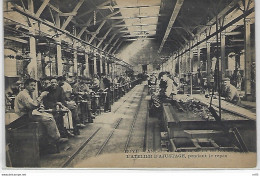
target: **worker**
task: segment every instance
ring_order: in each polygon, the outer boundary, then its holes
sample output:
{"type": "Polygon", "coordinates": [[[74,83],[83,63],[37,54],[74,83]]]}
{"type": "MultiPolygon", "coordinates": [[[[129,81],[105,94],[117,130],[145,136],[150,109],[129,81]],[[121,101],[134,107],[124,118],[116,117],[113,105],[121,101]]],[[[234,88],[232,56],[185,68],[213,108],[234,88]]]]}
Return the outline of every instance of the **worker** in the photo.
{"type": "Polygon", "coordinates": [[[230,83],[230,79],[228,78],[224,78],[223,81],[223,85],[222,96],[224,97],[226,101],[234,103],[234,104],[238,104],[240,101],[240,97],[238,92],[236,88],[230,83]]]}
{"type": "Polygon", "coordinates": [[[9,110],[14,109],[14,97],[19,93],[20,89],[20,81],[18,81],[14,83],[5,90],[5,100],[6,110],[9,110]]]}
{"type": "Polygon", "coordinates": [[[110,89],[111,85],[111,81],[110,77],[104,74],[102,74],[102,78],[100,82],[100,87],[103,92],[102,94],[102,98],[104,105],[104,112],[111,112],[111,102],[110,104],[111,98],[111,94],[110,89]]]}
{"type": "Polygon", "coordinates": [[[161,72],[159,75],[160,82],[159,85],[159,89],[157,89],[157,91],[152,94],[152,97],[153,105],[157,108],[161,107],[162,102],[163,102],[167,99],[173,99],[174,95],[178,94],[177,93],[177,86],[174,85],[174,81],[168,76],[170,76],[168,72],[161,72]]]}
{"type": "Polygon", "coordinates": [[[176,81],[170,78],[170,74],[169,72],[165,72],[167,73],[163,75],[162,78],[166,83],[167,86],[166,87],[165,94],[167,97],[172,99],[173,97],[173,96],[177,95],[177,89],[178,85],[176,81]]]}
{"type": "Polygon", "coordinates": [[[61,86],[65,94],[66,107],[71,111],[68,113],[69,117],[71,112],[73,124],[73,133],[76,135],[80,134],[78,128],[84,128],[85,126],[84,124],[80,123],[80,120],[78,114],[78,107],[76,103],[72,98],[72,91],[73,91],[72,87],[68,82],[65,77],[66,76],[61,76],[57,78],[57,79],[59,86],[61,86]]]}
{"type": "Polygon", "coordinates": [[[78,100],[77,99],[79,106],[79,112],[81,121],[83,124],[89,122],[87,123],[92,123],[95,118],[95,117],[91,112],[91,93],[93,92],[89,87],[87,83],[88,82],[88,78],[84,77],[79,77],[78,82],[73,85],[73,92],[76,96],[78,100]]]}
{"type": "MultiPolygon", "coordinates": [[[[62,88],[58,84],[57,78],[53,77],[50,78],[51,86],[49,89],[49,92],[47,96],[43,98],[43,104],[46,110],[47,109],[52,109],[54,112],[57,111],[57,104],[59,107],[59,109],[63,109],[70,112],[71,113],[67,107],[67,103],[65,100],[65,94],[62,88]]],[[[67,117],[70,120],[64,120],[64,118],[61,118],[59,113],[56,113],[55,116],[56,122],[58,126],[60,132],[62,137],[70,136],[74,136],[70,130],[73,130],[72,118],[71,116],[67,117]]],[[[67,116],[67,112],[66,114],[61,114],[67,116]]]]}
{"type": "Polygon", "coordinates": [[[15,113],[20,117],[17,122],[11,123],[9,127],[16,127],[20,124],[26,122],[38,122],[43,125],[43,126],[48,137],[48,142],[55,145],[58,143],[62,143],[67,141],[67,139],[63,138],[60,137],[60,134],[56,124],[55,120],[51,114],[47,113],[42,113],[36,110],[39,106],[44,97],[48,95],[48,91],[43,91],[40,96],[36,99],[32,99],[32,95],[36,88],[36,80],[32,79],[27,79],[24,84],[25,88],[25,89],[20,92],[19,93],[16,97],[15,100],[15,113]]]}

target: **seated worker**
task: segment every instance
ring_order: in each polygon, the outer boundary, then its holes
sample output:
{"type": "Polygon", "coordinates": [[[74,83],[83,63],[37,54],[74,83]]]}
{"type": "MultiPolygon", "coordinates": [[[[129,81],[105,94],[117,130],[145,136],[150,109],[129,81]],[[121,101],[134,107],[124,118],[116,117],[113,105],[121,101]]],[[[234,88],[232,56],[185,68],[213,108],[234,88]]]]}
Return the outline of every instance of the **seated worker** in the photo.
{"type": "Polygon", "coordinates": [[[114,101],[117,101],[119,97],[118,94],[118,88],[119,86],[118,81],[119,77],[120,76],[116,75],[113,80],[112,82],[113,86],[114,96],[113,95],[114,101]]]}
{"type": "Polygon", "coordinates": [[[19,86],[20,81],[18,81],[14,83],[5,90],[5,100],[6,110],[9,110],[14,109],[14,98],[19,92],[20,91],[19,86]]]}
{"type": "MultiPolygon", "coordinates": [[[[49,92],[47,96],[43,98],[43,104],[46,110],[47,109],[57,110],[57,106],[59,106],[59,110],[62,106],[62,109],[67,110],[68,110],[66,101],[65,100],[65,94],[63,90],[58,84],[57,80],[55,77],[51,77],[53,78],[50,78],[51,86],[48,88],[49,92]]],[[[55,113],[55,118],[60,132],[62,136],[75,136],[69,131],[72,130],[73,130],[73,126],[72,121],[73,121],[71,116],[67,117],[68,120],[65,120],[63,114],[60,115],[59,113],[55,113]]],[[[70,112],[71,111],[67,112],[70,113],[70,112]]]]}
{"type": "Polygon", "coordinates": [[[224,78],[223,81],[223,86],[222,95],[225,99],[225,100],[234,104],[238,104],[240,101],[240,97],[238,92],[236,88],[231,84],[230,83],[230,79],[228,78],[224,78]]]}
{"type": "Polygon", "coordinates": [[[165,93],[166,96],[172,99],[174,95],[177,95],[177,90],[178,84],[176,80],[169,77],[171,77],[171,76],[169,72],[166,72],[165,76],[164,74],[162,78],[165,82],[166,82],[167,86],[165,93]]]}
{"type": "Polygon", "coordinates": [[[97,92],[98,91],[100,87],[99,88],[100,84],[100,83],[98,75],[94,75],[93,81],[93,85],[92,88],[93,86],[93,91],[97,92]]]}
{"type": "Polygon", "coordinates": [[[98,111],[97,111],[100,107],[99,102],[99,98],[100,82],[99,77],[96,73],[93,78],[91,90],[92,88],[93,92],[91,93],[92,97],[91,104],[92,110],[92,114],[93,112],[96,116],[98,113],[98,111]]]}
{"type": "Polygon", "coordinates": [[[46,90],[49,90],[47,89],[51,87],[51,82],[49,77],[47,77],[43,79],[42,88],[46,90]]]}
{"type": "Polygon", "coordinates": [[[162,102],[164,101],[168,98],[172,99],[175,97],[173,96],[177,94],[177,86],[174,85],[174,81],[170,78],[169,79],[169,74],[165,72],[163,72],[159,74],[160,77],[158,78],[161,78],[159,86],[159,90],[158,90],[152,94],[152,97],[153,105],[157,108],[161,107],[162,102]]]}
{"type": "Polygon", "coordinates": [[[76,103],[72,98],[72,92],[73,90],[71,85],[67,82],[65,77],[63,76],[57,77],[58,85],[61,86],[65,94],[65,99],[67,106],[71,112],[72,113],[72,117],[74,130],[74,134],[78,134],[79,133],[78,128],[82,128],[86,126],[85,125],[81,123],[78,115],[78,107],[76,103]]]}
{"type": "Polygon", "coordinates": [[[80,105],[79,107],[79,111],[81,116],[81,122],[84,123],[89,122],[93,122],[93,119],[96,117],[92,115],[91,110],[91,95],[92,91],[93,90],[89,89],[88,83],[87,85],[88,79],[85,77],[79,77],[79,78],[78,82],[73,85],[73,93],[76,94],[78,101],[80,105]],[[87,102],[85,103],[81,102],[81,100],[85,100],[87,102]]]}
{"type": "Polygon", "coordinates": [[[126,76],[126,80],[127,88],[126,86],[127,91],[129,91],[131,87],[131,80],[129,76],[126,76]]]}
{"type": "Polygon", "coordinates": [[[156,87],[157,81],[156,72],[155,72],[149,77],[148,82],[148,86],[149,90],[148,88],[149,94],[152,94],[153,90],[154,92],[156,87]]]}
{"type": "Polygon", "coordinates": [[[110,104],[111,98],[110,88],[111,84],[110,86],[111,83],[109,77],[108,77],[104,74],[103,73],[102,78],[100,82],[100,89],[103,91],[102,98],[104,106],[104,111],[107,112],[111,112],[111,102],[110,104]]]}
{"type": "Polygon", "coordinates": [[[16,96],[15,101],[15,112],[21,117],[15,121],[8,126],[10,128],[14,128],[25,122],[25,121],[30,122],[38,122],[42,125],[44,129],[47,134],[48,139],[47,137],[49,143],[55,145],[58,143],[66,142],[68,140],[61,137],[55,121],[55,120],[51,114],[45,113],[41,113],[38,111],[33,111],[39,107],[40,103],[43,99],[43,98],[47,96],[48,92],[45,91],[41,93],[41,94],[37,99],[33,99],[31,94],[35,91],[36,87],[36,80],[32,79],[27,79],[24,84],[25,88],[24,90],[23,90],[16,96]]]}
{"type": "Polygon", "coordinates": [[[150,77],[150,79],[148,81],[148,85],[156,85],[157,80],[156,76],[156,72],[154,72],[150,77]]]}
{"type": "Polygon", "coordinates": [[[125,91],[125,79],[123,74],[121,74],[118,80],[119,86],[119,90],[118,88],[119,92],[119,96],[122,97],[124,95],[125,91]]]}

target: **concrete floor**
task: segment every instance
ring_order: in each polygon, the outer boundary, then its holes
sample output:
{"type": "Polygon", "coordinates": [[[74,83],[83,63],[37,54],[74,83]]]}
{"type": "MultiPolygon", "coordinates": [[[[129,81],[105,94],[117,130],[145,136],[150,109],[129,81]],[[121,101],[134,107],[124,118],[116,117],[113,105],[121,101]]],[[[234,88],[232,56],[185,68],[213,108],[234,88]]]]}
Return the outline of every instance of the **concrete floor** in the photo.
{"type": "Polygon", "coordinates": [[[122,153],[126,150],[133,150],[144,151],[148,149],[151,150],[160,150],[160,132],[156,118],[149,119],[148,110],[148,100],[146,99],[147,93],[147,88],[144,83],[135,87],[119,100],[112,105],[112,112],[108,113],[103,113],[96,117],[93,124],[89,124],[83,129],[81,131],[81,135],[71,138],[67,144],[62,146],[61,152],[56,154],[50,154],[42,156],[40,161],[41,167],[51,167],[58,168],[64,166],[64,164],[95,131],[100,128],[100,129],[86,145],[76,156],[70,163],[66,163],[66,167],[73,167],[82,161],[95,156],[111,153],[122,153]],[[121,118],[121,120],[116,130],[114,127],[121,118]],[[112,137],[104,144],[110,135],[112,137]],[[104,149],[101,151],[101,146],[104,149]],[[131,129],[132,125],[134,129],[131,129]]]}

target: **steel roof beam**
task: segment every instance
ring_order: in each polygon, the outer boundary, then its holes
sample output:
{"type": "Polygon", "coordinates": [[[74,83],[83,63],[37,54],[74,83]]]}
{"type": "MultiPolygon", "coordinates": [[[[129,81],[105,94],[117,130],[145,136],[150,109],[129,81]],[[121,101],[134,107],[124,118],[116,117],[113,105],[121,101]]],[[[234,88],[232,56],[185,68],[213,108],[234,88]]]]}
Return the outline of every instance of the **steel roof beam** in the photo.
{"type": "Polygon", "coordinates": [[[101,28],[103,27],[106,22],[106,20],[104,20],[100,25],[98,28],[92,36],[90,40],[88,41],[91,43],[99,32],[100,32],[101,28]]]}
{"type": "Polygon", "coordinates": [[[50,0],[44,0],[44,1],[36,13],[35,17],[36,15],[36,17],[40,17],[40,15],[41,15],[43,11],[46,7],[48,4],[50,0]]]}
{"type": "Polygon", "coordinates": [[[145,8],[156,7],[160,7],[160,5],[143,5],[129,6],[121,6],[115,5],[117,6],[104,6],[97,9],[117,9],[115,8],[119,9],[117,8],[121,9],[136,8],[145,8]]]}
{"type": "Polygon", "coordinates": [[[142,24],[128,25],[125,24],[115,25],[115,27],[128,27],[141,26],[158,26],[156,25],[161,23],[156,23],[158,24],[142,24]]]}
{"type": "Polygon", "coordinates": [[[162,41],[158,51],[159,54],[161,52],[164,45],[170,33],[172,27],[176,19],[181,8],[183,4],[184,0],[177,0],[177,2],[176,3],[172,14],[167,28],[162,41]]]}
{"type": "Polygon", "coordinates": [[[112,54],[116,54],[115,53],[119,48],[124,41],[123,39],[121,42],[120,40],[120,42],[112,53],[112,54]]]}
{"type": "MultiPolygon", "coordinates": [[[[73,13],[75,13],[76,11],[76,14],[78,10],[84,2],[84,0],[80,0],[74,8],[72,12],[73,13]]],[[[63,30],[67,27],[71,20],[72,20],[73,16],[69,16],[64,23],[61,28],[63,30]]]]}
{"type": "Polygon", "coordinates": [[[98,9],[103,7],[112,2],[109,0],[108,1],[104,1],[106,2],[99,4],[101,5],[96,6],[96,8],[91,9],[81,14],[77,15],[76,19],[78,19],[88,14],[93,12],[98,9]]]}
{"type": "MultiPolygon", "coordinates": [[[[218,19],[219,19],[224,15],[230,10],[236,6],[239,1],[242,1],[240,0],[233,0],[230,4],[223,9],[218,15],[218,19]]],[[[215,18],[211,18],[213,19],[206,24],[208,25],[206,25],[200,29],[201,30],[197,33],[199,34],[204,31],[209,27],[207,26],[214,25],[212,24],[216,23],[216,17],[213,17],[215,18]]]]}
{"type": "Polygon", "coordinates": [[[178,20],[178,21],[186,32],[193,38],[195,37],[195,36],[189,28],[187,24],[186,26],[185,22],[184,24],[182,20],[178,20]]]}
{"type": "Polygon", "coordinates": [[[103,42],[106,38],[112,29],[114,27],[111,27],[105,34],[98,44],[97,47],[99,47],[103,42]]]}
{"type": "Polygon", "coordinates": [[[109,43],[106,43],[105,47],[102,49],[105,50],[107,48],[117,34],[118,33],[114,33],[108,42],[109,43]]]}
{"type": "Polygon", "coordinates": [[[114,20],[123,19],[133,19],[146,18],[157,18],[161,16],[164,16],[162,15],[156,15],[154,16],[144,16],[130,17],[125,17],[121,16],[111,17],[110,19],[114,20]]]}
{"type": "MultiPolygon", "coordinates": [[[[62,14],[60,13],[62,13],[58,8],[53,5],[49,3],[46,5],[48,6],[52,9],[58,13],[62,14]]],[[[44,2],[44,0],[40,0],[43,2],[44,2]]]]}
{"type": "MultiPolygon", "coordinates": [[[[111,17],[121,12],[119,11],[115,11],[117,12],[114,12],[103,18],[97,21],[96,20],[96,24],[105,20],[110,19],[111,19],[111,17]]],[[[79,24],[79,26],[83,27],[87,27],[92,26],[90,24],[92,19],[90,17],[90,22],[83,24],[79,24]]]]}

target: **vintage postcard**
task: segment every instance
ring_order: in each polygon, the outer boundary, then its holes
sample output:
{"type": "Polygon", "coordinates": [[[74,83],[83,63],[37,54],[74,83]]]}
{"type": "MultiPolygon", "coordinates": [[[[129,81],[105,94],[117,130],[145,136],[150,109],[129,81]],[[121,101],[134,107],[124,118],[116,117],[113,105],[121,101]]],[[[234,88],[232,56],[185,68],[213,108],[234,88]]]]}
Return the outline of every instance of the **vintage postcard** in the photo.
{"type": "Polygon", "coordinates": [[[256,115],[255,12],[255,0],[3,0],[4,30],[4,54],[5,106],[5,164],[6,168],[226,168],[255,168],[257,164],[256,115]]]}

